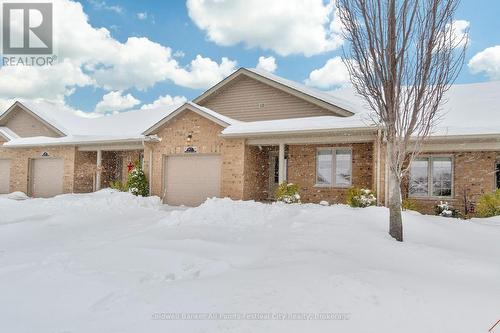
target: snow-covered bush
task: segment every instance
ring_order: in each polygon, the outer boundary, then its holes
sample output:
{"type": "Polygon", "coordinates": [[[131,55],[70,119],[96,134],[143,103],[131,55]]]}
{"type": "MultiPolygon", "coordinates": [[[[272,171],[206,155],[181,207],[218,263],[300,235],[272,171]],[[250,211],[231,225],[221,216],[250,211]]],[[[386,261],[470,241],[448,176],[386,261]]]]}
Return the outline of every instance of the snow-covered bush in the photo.
{"type": "Polygon", "coordinates": [[[374,192],[368,189],[361,189],[356,187],[352,187],[348,190],[347,197],[347,204],[353,207],[357,207],[364,208],[370,206],[376,205],[376,196],[374,192]]]}
{"type": "Polygon", "coordinates": [[[477,203],[476,208],[476,214],[480,217],[490,217],[500,215],[500,189],[498,189],[494,192],[485,194],[480,197],[477,203]]]}
{"type": "Polygon", "coordinates": [[[130,172],[128,176],[127,187],[129,192],[137,196],[149,196],[149,189],[148,182],[143,171],[139,161],[134,162],[134,169],[130,172]]]}
{"type": "Polygon", "coordinates": [[[276,198],[277,201],[282,202],[289,204],[296,203],[301,203],[301,198],[299,192],[299,186],[295,184],[291,183],[283,183],[278,186],[278,187],[275,194],[276,198]]]}
{"type": "Polygon", "coordinates": [[[442,202],[441,200],[440,204],[436,205],[434,208],[436,215],[446,217],[460,218],[461,214],[459,210],[454,208],[450,206],[448,202],[442,202]]]}

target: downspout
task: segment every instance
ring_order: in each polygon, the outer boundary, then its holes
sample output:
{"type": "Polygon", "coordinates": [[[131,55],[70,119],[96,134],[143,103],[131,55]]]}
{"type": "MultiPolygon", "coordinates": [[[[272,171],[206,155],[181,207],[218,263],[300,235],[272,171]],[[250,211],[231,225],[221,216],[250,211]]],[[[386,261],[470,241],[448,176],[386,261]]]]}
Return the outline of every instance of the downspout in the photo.
{"type": "MultiPolygon", "coordinates": [[[[149,195],[152,195],[152,164],[153,152],[151,148],[149,150],[149,157],[148,176],[148,183],[149,195]]],[[[141,141],[145,151],[146,148],[145,139],[141,141]]]]}

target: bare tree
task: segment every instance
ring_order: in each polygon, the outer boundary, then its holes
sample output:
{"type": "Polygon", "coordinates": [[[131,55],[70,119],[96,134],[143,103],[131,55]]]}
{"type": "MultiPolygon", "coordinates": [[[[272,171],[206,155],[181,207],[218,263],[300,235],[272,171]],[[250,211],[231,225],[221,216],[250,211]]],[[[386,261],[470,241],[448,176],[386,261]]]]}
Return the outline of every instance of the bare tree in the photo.
{"type": "Polygon", "coordinates": [[[401,211],[401,181],[414,157],[419,151],[423,142],[429,135],[439,115],[440,106],[444,101],[443,95],[455,80],[463,64],[465,51],[468,38],[466,33],[458,34],[453,27],[453,18],[460,0],[337,0],[337,6],[345,37],[348,46],[344,48],[344,61],[350,74],[352,83],[357,93],[362,96],[374,113],[376,120],[385,128],[384,133],[387,144],[387,161],[389,169],[389,199],[390,221],[389,234],[399,241],[403,241],[403,231],[401,211]]]}

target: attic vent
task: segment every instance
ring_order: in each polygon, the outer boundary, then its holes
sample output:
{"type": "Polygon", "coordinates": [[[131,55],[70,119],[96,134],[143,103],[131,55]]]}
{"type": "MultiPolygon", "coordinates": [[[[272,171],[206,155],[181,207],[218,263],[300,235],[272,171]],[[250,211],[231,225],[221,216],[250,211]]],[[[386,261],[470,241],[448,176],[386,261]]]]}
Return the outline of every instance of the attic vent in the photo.
{"type": "Polygon", "coordinates": [[[263,103],[259,103],[258,106],[260,108],[264,108],[265,104],[263,103]]]}

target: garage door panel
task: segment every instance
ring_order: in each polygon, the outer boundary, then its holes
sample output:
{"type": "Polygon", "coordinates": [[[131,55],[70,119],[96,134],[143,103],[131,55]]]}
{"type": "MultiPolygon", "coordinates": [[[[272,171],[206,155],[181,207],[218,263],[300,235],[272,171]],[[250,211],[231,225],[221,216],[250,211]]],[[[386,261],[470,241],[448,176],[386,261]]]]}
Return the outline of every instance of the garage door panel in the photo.
{"type": "Polygon", "coordinates": [[[0,194],[2,194],[9,193],[10,179],[10,177],[11,161],[7,159],[0,159],[0,194]]]}
{"type": "Polygon", "coordinates": [[[170,156],[166,158],[165,175],[166,203],[173,205],[181,205],[196,206],[202,203],[209,197],[215,197],[220,196],[220,181],[221,159],[219,155],[195,155],[193,156],[170,156]]]}
{"type": "Polygon", "coordinates": [[[32,161],[32,174],[31,195],[34,197],[43,197],[43,198],[55,196],[63,193],[64,160],[60,159],[36,159],[32,161]]]}

